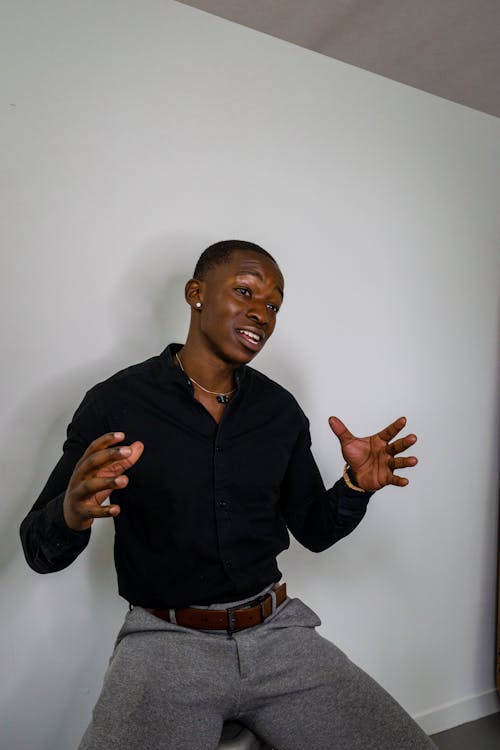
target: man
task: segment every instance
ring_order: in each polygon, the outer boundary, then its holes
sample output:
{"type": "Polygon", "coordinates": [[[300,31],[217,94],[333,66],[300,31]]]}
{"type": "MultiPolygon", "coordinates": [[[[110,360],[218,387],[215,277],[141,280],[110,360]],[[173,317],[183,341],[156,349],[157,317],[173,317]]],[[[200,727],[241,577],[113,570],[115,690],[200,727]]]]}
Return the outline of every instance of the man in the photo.
{"type": "Polygon", "coordinates": [[[120,593],[130,604],[91,723],[80,745],[80,750],[155,750],[160,747],[199,750],[216,748],[224,720],[238,719],[278,750],[346,750],[432,748],[432,743],[396,702],[334,646],[316,634],[317,616],[298,599],[287,599],[275,556],[289,545],[288,529],[307,548],[320,552],[351,532],[361,520],[372,493],[388,484],[403,486],[408,482],[393,471],[414,466],[418,459],[399,455],[417,441],[413,434],[394,440],[406,423],[403,417],[372,437],[355,438],[338,418],[329,418],[347,464],[343,478],[326,491],[311,453],[308,421],[290,393],[248,366],[273,333],[284,290],[283,277],[274,259],[262,247],[242,241],[226,241],[209,247],[200,258],[184,293],[192,314],[185,346],[171,345],[161,355],[124,370],[89,391],[70,423],[62,457],[20,529],[28,564],[41,573],[65,568],[86,547],[95,518],[115,518],[115,559],[120,593]]]}

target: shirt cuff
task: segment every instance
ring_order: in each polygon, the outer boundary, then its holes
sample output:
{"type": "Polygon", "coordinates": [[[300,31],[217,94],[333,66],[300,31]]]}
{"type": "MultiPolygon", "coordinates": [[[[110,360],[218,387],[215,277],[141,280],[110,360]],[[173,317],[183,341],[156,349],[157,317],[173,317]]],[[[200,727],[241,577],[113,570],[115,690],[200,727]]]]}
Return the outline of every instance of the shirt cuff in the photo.
{"type": "Polygon", "coordinates": [[[68,549],[82,551],[88,543],[91,531],[90,528],[82,531],[72,530],[66,523],[64,518],[63,509],[64,493],[61,493],[48,503],[45,509],[45,533],[44,538],[47,540],[46,547],[56,552],[60,552],[68,549]]]}
{"type": "Polygon", "coordinates": [[[365,510],[369,500],[375,492],[367,491],[360,492],[360,491],[351,489],[346,483],[343,476],[335,485],[340,492],[341,502],[345,499],[345,505],[348,506],[354,510],[364,511],[365,510]]]}

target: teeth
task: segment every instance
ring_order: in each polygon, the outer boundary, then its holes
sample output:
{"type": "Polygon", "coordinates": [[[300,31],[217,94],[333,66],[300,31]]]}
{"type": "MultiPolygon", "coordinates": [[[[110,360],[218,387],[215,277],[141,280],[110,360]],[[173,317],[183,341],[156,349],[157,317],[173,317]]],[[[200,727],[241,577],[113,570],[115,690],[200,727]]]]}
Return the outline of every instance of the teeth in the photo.
{"type": "Polygon", "coordinates": [[[239,329],[241,333],[250,338],[255,342],[259,342],[261,338],[260,336],[250,331],[243,329],[239,329]]]}

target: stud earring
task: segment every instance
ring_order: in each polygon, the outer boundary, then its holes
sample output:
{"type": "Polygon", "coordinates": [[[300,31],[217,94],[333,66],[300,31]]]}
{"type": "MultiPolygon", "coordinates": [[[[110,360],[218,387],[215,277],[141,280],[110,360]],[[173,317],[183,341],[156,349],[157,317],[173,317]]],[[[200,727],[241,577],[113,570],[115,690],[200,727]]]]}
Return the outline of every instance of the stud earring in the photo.
{"type": "Polygon", "coordinates": [[[196,302],[195,307],[198,309],[200,309],[202,305],[201,302],[196,302]]]}

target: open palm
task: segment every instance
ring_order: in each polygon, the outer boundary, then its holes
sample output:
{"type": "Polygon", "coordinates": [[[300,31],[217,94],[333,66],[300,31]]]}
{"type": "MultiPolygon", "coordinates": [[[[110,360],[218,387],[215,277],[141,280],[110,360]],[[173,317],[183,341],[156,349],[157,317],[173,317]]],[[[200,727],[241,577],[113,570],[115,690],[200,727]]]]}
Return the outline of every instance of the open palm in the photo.
{"type": "Polygon", "coordinates": [[[414,433],[398,439],[391,442],[406,425],[406,417],[401,417],[374,435],[360,438],[353,435],[341,420],[336,417],[329,417],[329,425],[339,440],[344,458],[354,474],[356,485],[365,491],[374,491],[388,485],[405,486],[410,482],[407,478],[396,475],[394,471],[403,468],[414,467],[418,462],[417,458],[413,456],[403,457],[398,455],[406,450],[418,440],[414,433]]]}

